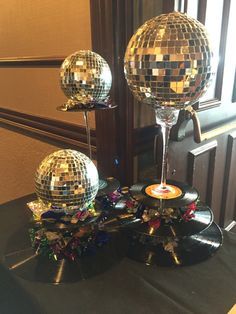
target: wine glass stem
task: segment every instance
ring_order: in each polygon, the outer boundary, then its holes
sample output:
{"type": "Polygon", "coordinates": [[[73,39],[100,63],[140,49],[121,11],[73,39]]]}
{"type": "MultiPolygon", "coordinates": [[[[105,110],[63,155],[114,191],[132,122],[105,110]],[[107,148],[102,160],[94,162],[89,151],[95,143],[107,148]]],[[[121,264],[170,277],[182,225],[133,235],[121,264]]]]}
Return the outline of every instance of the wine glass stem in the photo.
{"type": "Polygon", "coordinates": [[[88,115],[88,111],[85,110],[83,114],[84,114],[84,119],[86,128],[87,142],[88,146],[89,158],[92,159],[92,155],[91,142],[90,129],[88,115]]]}
{"type": "Polygon", "coordinates": [[[168,148],[170,131],[171,127],[165,124],[164,123],[161,127],[163,143],[162,163],[161,183],[160,188],[164,190],[165,189],[166,189],[167,168],[168,162],[168,148]]]}

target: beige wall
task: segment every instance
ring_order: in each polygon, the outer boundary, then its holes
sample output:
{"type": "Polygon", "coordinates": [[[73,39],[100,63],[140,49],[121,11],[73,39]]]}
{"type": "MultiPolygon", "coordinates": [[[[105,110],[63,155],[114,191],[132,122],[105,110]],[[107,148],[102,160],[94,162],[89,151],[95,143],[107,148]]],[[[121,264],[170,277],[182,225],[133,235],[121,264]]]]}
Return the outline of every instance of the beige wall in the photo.
{"type": "Polygon", "coordinates": [[[56,145],[44,143],[38,140],[8,130],[0,127],[0,136],[1,140],[0,153],[0,172],[1,176],[0,185],[0,204],[34,192],[34,175],[37,167],[42,160],[50,153],[59,149],[56,145]]]}
{"type": "Polygon", "coordinates": [[[32,56],[57,55],[67,55],[77,49],[91,49],[90,13],[89,0],[11,0],[7,1],[1,1],[0,19],[1,27],[0,37],[1,39],[1,46],[0,57],[32,56]]]}
{"type": "MultiPolygon", "coordinates": [[[[0,92],[1,98],[0,103],[0,107],[10,108],[14,110],[31,114],[60,120],[61,121],[66,121],[82,125],[84,124],[82,113],[68,112],[60,112],[56,110],[56,107],[63,104],[67,99],[62,92],[59,85],[59,70],[56,68],[0,68],[0,92]]],[[[92,111],[90,114],[91,119],[90,120],[91,127],[95,128],[94,115],[92,111]]]]}
{"type": "MultiPolygon", "coordinates": [[[[42,56],[47,57],[60,56],[64,57],[77,50],[84,49],[91,49],[90,8],[89,0],[10,0],[1,2],[0,13],[0,58],[19,57],[35,57],[42,56]]],[[[64,113],[56,111],[56,107],[67,101],[59,86],[59,67],[0,67],[0,106],[35,115],[57,119],[79,124],[83,124],[82,114],[76,113],[64,113]]],[[[34,173],[41,160],[50,153],[58,149],[57,144],[48,144],[36,139],[5,129],[0,127],[0,172],[1,176],[0,185],[0,204],[34,192],[34,173]]],[[[93,114],[91,114],[91,126],[95,127],[93,114]]]]}
{"type": "MultiPolygon", "coordinates": [[[[77,50],[84,49],[91,49],[90,1],[88,0],[12,0],[1,2],[0,19],[0,41],[1,45],[0,54],[0,58],[11,57],[24,57],[31,56],[35,57],[42,56],[46,57],[59,56],[65,57],[77,50]]],[[[37,68],[39,67],[3,68],[0,67],[0,90],[1,98],[0,107],[5,107],[32,114],[68,121],[74,123],[84,124],[82,114],[76,113],[69,114],[57,112],[56,107],[65,102],[66,99],[59,86],[59,68],[47,67],[37,68]]],[[[93,113],[91,113],[91,125],[94,129],[95,126],[93,113]]]]}

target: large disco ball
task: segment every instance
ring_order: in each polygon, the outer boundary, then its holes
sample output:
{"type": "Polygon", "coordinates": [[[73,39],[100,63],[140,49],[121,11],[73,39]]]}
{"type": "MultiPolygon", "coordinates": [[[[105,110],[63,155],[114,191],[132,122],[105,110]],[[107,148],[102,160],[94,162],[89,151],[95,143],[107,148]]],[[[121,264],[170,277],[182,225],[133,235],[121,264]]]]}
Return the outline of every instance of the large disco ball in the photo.
{"type": "Polygon", "coordinates": [[[60,72],[60,77],[61,87],[66,96],[70,99],[76,102],[83,104],[88,104],[92,102],[97,102],[104,101],[107,97],[111,87],[112,79],[111,72],[109,66],[105,60],[98,54],[88,50],[81,50],[72,54],[65,59],[61,67],[60,72]]]}
{"type": "Polygon", "coordinates": [[[53,206],[61,208],[70,208],[78,209],[82,208],[92,201],[93,201],[97,193],[99,183],[97,170],[93,162],[85,155],[75,150],[66,149],[57,151],[47,156],[40,164],[36,172],[35,177],[36,195],[45,203],[49,203],[53,206]]]}
{"type": "Polygon", "coordinates": [[[142,25],[131,38],[127,47],[124,64],[126,80],[133,94],[138,100],[156,107],[171,106],[177,108],[182,108],[197,101],[204,93],[208,87],[212,72],[212,53],[205,27],[198,21],[180,12],[172,12],[174,13],[164,14],[153,18],[142,25]]]}

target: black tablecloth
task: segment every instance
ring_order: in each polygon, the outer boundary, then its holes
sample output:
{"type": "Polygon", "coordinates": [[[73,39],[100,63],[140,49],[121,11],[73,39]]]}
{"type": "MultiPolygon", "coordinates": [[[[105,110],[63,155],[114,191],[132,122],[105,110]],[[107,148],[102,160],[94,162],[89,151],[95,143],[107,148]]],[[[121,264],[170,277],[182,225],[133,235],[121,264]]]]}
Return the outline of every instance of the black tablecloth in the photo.
{"type": "Polygon", "coordinates": [[[0,240],[0,254],[1,260],[0,271],[1,275],[0,286],[0,314],[19,313],[46,313],[68,314],[81,313],[97,313],[101,314],[112,313],[136,314],[145,313],[207,313],[218,314],[227,313],[236,302],[236,234],[224,232],[224,244],[215,255],[206,261],[194,266],[174,268],[165,268],[154,266],[147,266],[129,259],[125,258],[103,273],[92,278],[71,284],[56,285],[27,281],[14,275],[4,264],[4,254],[8,239],[15,231],[25,224],[29,216],[25,203],[35,198],[31,195],[0,206],[1,217],[0,224],[1,235],[0,240]]]}

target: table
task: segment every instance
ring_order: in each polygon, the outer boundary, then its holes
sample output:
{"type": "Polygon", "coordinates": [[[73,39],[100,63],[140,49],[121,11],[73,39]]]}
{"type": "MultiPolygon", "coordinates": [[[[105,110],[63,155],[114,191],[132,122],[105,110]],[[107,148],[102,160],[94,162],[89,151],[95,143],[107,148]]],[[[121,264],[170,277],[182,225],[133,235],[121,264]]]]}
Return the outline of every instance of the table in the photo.
{"type": "Polygon", "coordinates": [[[56,285],[27,281],[14,275],[4,264],[4,254],[7,242],[14,232],[26,223],[30,213],[26,206],[27,202],[35,199],[35,195],[29,195],[0,206],[1,215],[0,226],[1,233],[0,242],[0,271],[1,275],[0,286],[0,314],[30,314],[45,313],[70,314],[81,313],[116,314],[120,313],[124,314],[181,313],[199,313],[218,314],[227,313],[236,302],[236,234],[229,232],[224,232],[224,243],[216,255],[206,261],[194,266],[175,268],[167,268],[152,266],[147,266],[129,259],[125,257],[107,271],[92,278],[69,284],[56,285]]]}

